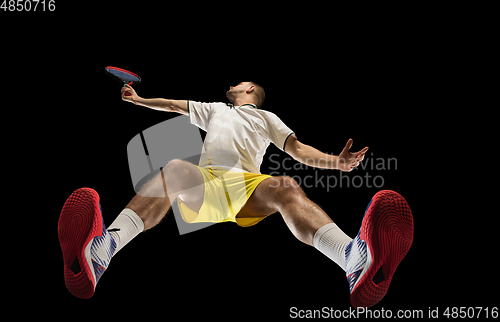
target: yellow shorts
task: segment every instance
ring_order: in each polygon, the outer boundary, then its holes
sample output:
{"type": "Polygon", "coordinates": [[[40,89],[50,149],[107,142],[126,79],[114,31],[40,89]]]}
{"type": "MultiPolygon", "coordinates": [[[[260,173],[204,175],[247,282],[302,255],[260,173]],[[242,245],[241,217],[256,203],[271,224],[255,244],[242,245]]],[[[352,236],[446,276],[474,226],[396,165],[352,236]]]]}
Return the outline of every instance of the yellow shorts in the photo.
{"type": "Polygon", "coordinates": [[[254,225],[262,220],[267,216],[248,218],[236,218],[237,214],[244,206],[260,182],[270,177],[269,175],[250,173],[231,172],[229,171],[198,167],[202,174],[204,179],[204,200],[199,212],[193,211],[188,207],[178,198],[178,205],[184,221],[188,223],[205,222],[212,222],[216,223],[223,222],[236,222],[239,226],[246,227],[254,225]]]}

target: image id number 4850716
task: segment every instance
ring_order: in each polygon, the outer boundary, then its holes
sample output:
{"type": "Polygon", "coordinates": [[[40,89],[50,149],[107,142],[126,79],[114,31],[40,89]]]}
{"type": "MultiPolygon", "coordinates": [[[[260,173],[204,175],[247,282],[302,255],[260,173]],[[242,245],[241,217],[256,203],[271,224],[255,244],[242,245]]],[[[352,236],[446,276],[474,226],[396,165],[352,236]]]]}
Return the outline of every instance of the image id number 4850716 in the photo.
{"type": "Polygon", "coordinates": [[[0,0],[3,3],[0,5],[0,9],[4,11],[8,11],[12,12],[15,11],[22,12],[39,11],[43,12],[48,11],[55,11],[56,7],[55,0],[0,0]]]}

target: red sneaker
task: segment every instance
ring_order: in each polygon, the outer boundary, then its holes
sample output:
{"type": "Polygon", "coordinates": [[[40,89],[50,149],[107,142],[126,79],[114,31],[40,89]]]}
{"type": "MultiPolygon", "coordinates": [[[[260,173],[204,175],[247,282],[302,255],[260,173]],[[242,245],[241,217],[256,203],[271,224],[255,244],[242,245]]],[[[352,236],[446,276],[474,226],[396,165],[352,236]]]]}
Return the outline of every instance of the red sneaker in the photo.
{"type": "Polygon", "coordinates": [[[414,230],[412,213],[406,200],[399,194],[390,190],[384,190],[375,194],[366,209],[360,230],[356,236],[346,249],[346,274],[350,289],[350,302],[355,307],[371,307],[380,301],[386,294],[395,270],[410,248],[412,243],[414,230]]]}
{"type": "Polygon", "coordinates": [[[64,266],[64,275],[66,287],[75,296],[81,298],[89,298],[93,296],[96,284],[108,266],[117,244],[107,231],[103,222],[99,200],[99,196],[95,190],[88,188],[81,188],[72,193],[65,203],[61,212],[58,224],[58,235],[63,254],[64,266]]]}

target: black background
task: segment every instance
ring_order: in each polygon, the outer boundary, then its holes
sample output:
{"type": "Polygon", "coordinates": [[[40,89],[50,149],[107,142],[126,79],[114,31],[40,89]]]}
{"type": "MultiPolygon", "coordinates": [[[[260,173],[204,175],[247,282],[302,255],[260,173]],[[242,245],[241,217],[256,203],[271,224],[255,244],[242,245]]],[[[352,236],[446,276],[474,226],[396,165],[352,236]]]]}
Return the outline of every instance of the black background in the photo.
{"type": "MultiPolygon", "coordinates": [[[[326,308],[349,309],[349,292],[344,272],[315,249],[296,241],[278,213],[247,229],[226,222],[180,237],[171,214],[159,226],[138,236],[116,256],[98,284],[95,295],[89,300],[76,299],[66,290],[63,277],[62,256],[57,237],[57,219],[67,197],[79,187],[91,187],[100,194],[105,224],[109,225],[134,195],[128,167],[126,145],[138,132],[177,115],[155,111],[120,101],[120,85],[104,75],[104,67],[110,65],[128,69],[140,75],[144,81],[135,87],[140,96],[226,102],[225,93],[230,86],[251,79],[266,89],[266,102],[262,108],[278,115],[297,135],[300,140],[323,151],[338,154],[350,137],[354,139],[353,151],[369,146],[367,158],[397,159],[397,170],[358,169],[342,176],[383,176],[383,187],[303,188],[309,197],[321,206],[350,237],[357,234],[366,205],[378,190],[391,188],[404,196],[412,209],[415,225],[414,245],[398,268],[385,299],[372,309],[423,309],[426,317],[429,307],[466,306],[495,306],[489,291],[491,276],[492,243],[483,220],[462,206],[469,192],[463,191],[451,202],[447,193],[460,184],[447,178],[465,176],[464,171],[456,170],[442,151],[455,132],[447,126],[450,115],[446,105],[465,99],[462,92],[450,84],[460,78],[466,67],[456,68],[463,34],[458,24],[452,28],[437,16],[413,17],[403,10],[400,15],[374,16],[354,10],[331,10],[315,7],[295,11],[243,10],[218,8],[181,8],[166,4],[160,7],[130,2],[108,5],[73,4],[58,2],[55,13],[0,13],[6,24],[4,61],[14,68],[7,85],[9,96],[24,123],[20,129],[5,132],[10,161],[17,165],[7,172],[19,177],[8,196],[18,207],[11,226],[29,247],[14,248],[17,280],[10,293],[12,300],[47,303],[43,313],[70,318],[96,313],[106,318],[134,314],[150,318],[182,316],[189,319],[220,317],[288,319],[290,307],[307,310],[326,308]]],[[[280,171],[292,176],[339,175],[338,171],[304,169],[280,171]]],[[[260,170],[268,174],[270,153],[288,156],[271,145],[260,170]]]]}

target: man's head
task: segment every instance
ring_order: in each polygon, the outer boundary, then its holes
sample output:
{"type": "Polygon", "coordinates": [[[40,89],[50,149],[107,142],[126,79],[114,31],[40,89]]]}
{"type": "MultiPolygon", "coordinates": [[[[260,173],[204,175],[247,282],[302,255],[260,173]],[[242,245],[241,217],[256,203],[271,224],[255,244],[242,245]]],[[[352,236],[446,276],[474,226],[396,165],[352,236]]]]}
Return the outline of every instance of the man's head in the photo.
{"type": "Polygon", "coordinates": [[[231,86],[229,90],[226,93],[227,98],[235,105],[240,105],[246,103],[254,103],[259,108],[263,105],[265,98],[265,92],[263,88],[259,85],[253,82],[242,82],[235,86],[231,86]]]}

